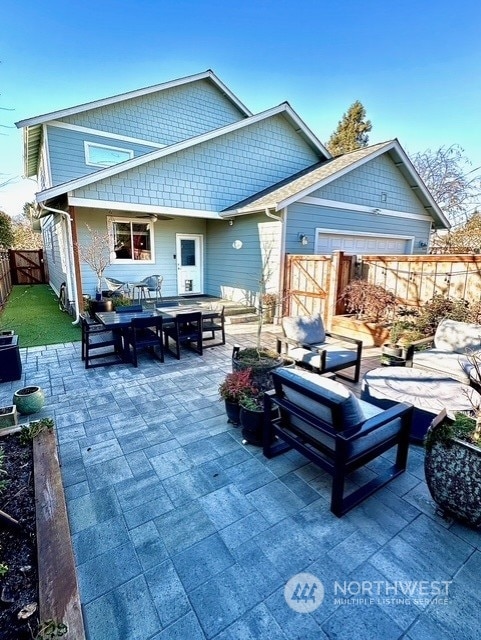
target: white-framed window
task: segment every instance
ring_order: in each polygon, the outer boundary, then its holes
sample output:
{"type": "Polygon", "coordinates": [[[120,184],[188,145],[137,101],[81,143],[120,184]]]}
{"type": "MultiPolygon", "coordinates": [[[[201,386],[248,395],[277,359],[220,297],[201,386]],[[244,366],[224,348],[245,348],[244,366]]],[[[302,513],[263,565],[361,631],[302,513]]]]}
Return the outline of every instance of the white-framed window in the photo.
{"type": "Polygon", "coordinates": [[[109,220],[111,227],[110,234],[112,246],[110,247],[111,253],[111,261],[114,263],[130,263],[140,261],[150,263],[155,262],[154,249],[154,229],[153,222],[149,221],[144,221],[137,218],[128,219],[124,218],[120,219],[112,218],[109,220]]]}
{"type": "Polygon", "coordinates": [[[112,146],[84,141],[85,161],[88,166],[101,167],[109,167],[133,158],[134,154],[133,150],[125,149],[112,146]]]}

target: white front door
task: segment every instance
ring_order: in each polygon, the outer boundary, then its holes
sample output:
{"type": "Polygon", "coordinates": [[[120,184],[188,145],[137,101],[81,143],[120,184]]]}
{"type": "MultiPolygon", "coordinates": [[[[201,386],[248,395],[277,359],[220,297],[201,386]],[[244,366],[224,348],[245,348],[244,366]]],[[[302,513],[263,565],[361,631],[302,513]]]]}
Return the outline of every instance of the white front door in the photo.
{"type": "Polygon", "coordinates": [[[199,234],[176,234],[177,273],[178,291],[178,295],[203,294],[203,236],[199,234]]]}

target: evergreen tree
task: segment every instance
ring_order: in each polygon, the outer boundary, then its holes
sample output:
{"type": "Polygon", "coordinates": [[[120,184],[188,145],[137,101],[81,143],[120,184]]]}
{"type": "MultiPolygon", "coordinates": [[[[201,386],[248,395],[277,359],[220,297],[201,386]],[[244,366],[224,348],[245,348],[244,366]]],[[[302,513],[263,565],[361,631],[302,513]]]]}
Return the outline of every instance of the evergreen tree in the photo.
{"type": "Polygon", "coordinates": [[[12,221],[9,215],[4,212],[0,210],[0,249],[7,249],[12,247],[14,236],[12,225],[12,221]]]}
{"type": "Polygon", "coordinates": [[[367,146],[369,141],[368,132],[372,130],[372,125],[370,121],[366,119],[366,110],[360,101],[355,101],[349,108],[338,123],[337,129],[334,131],[326,145],[328,149],[333,156],[338,156],[367,146]]]}

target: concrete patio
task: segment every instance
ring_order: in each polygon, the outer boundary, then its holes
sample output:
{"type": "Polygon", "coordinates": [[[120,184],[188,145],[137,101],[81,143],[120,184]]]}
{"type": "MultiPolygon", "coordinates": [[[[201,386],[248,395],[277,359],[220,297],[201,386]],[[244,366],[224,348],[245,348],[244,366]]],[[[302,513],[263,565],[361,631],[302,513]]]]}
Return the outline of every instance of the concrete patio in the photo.
{"type": "MultiPolygon", "coordinates": [[[[164,364],[142,355],[138,369],[127,365],[85,370],[80,358],[80,343],[22,349],[23,380],[0,385],[1,406],[11,403],[13,391],[25,385],[41,385],[46,393],[46,406],[38,416],[54,417],[85,623],[89,640],[303,639],[475,639],[479,637],[481,534],[437,515],[424,482],[423,449],[411,446],[409,471],[339,520],[329,511],[330,477],[293,451],[268,462],[257,447],[242,444],[240,430],[228,424],[216,388],[229,369],[232,344],[251,345],[253,327],[234,325],[228,328],[228,345],[207,349],[202,357],[184,351],[180,362],[167,356],[164,364]],[[296,613],[283,595],[287,581],[300,572],[312,574],[324,589],[324,600],[311,613],[296,613]]],[[[378,366],[376,358],[365,360],[365,367],[378,366]]]]}

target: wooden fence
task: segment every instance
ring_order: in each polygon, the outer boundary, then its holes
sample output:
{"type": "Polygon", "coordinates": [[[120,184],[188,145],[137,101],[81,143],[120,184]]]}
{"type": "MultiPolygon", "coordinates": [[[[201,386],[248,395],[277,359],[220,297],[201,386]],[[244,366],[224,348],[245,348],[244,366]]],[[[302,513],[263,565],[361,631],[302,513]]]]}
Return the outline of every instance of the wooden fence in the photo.
{"type": "Polygon", "coordinates": [[[10,268],[9,254],[8,250],[0,250],[0,310],[2,310],[9,295],[11,291],[12,287],[11,271],[10,268]]]}
{"type": "Polygon", "coordinates": [[[370,282],[381,285],[395,294],[402,305],[413,307],[420,307],[437,294],[470,302],[479,301],[481,297],[481,255],[455,255],[443,254],[441,255],[413,256],[363,256],[361,261],[360,274],[370,282]]]}
{"type": "Polygon", "coordinates": [[[332,317],[346,312],[339,300],[340,293],[353,278],[358,275],[393,292],[401,305],[418,308],[437,294],[472,302],[481,300],[481,255],[447,255],[408,256],[404,255],[390,256],[366,256],[358,257],[335,251],[332,256],[310,255],[286,255],[285,265],[283,298],[284,302],[282,311],[283,315],[305,315],[321,313],[327,327],[331,327],[332,317]]]}

